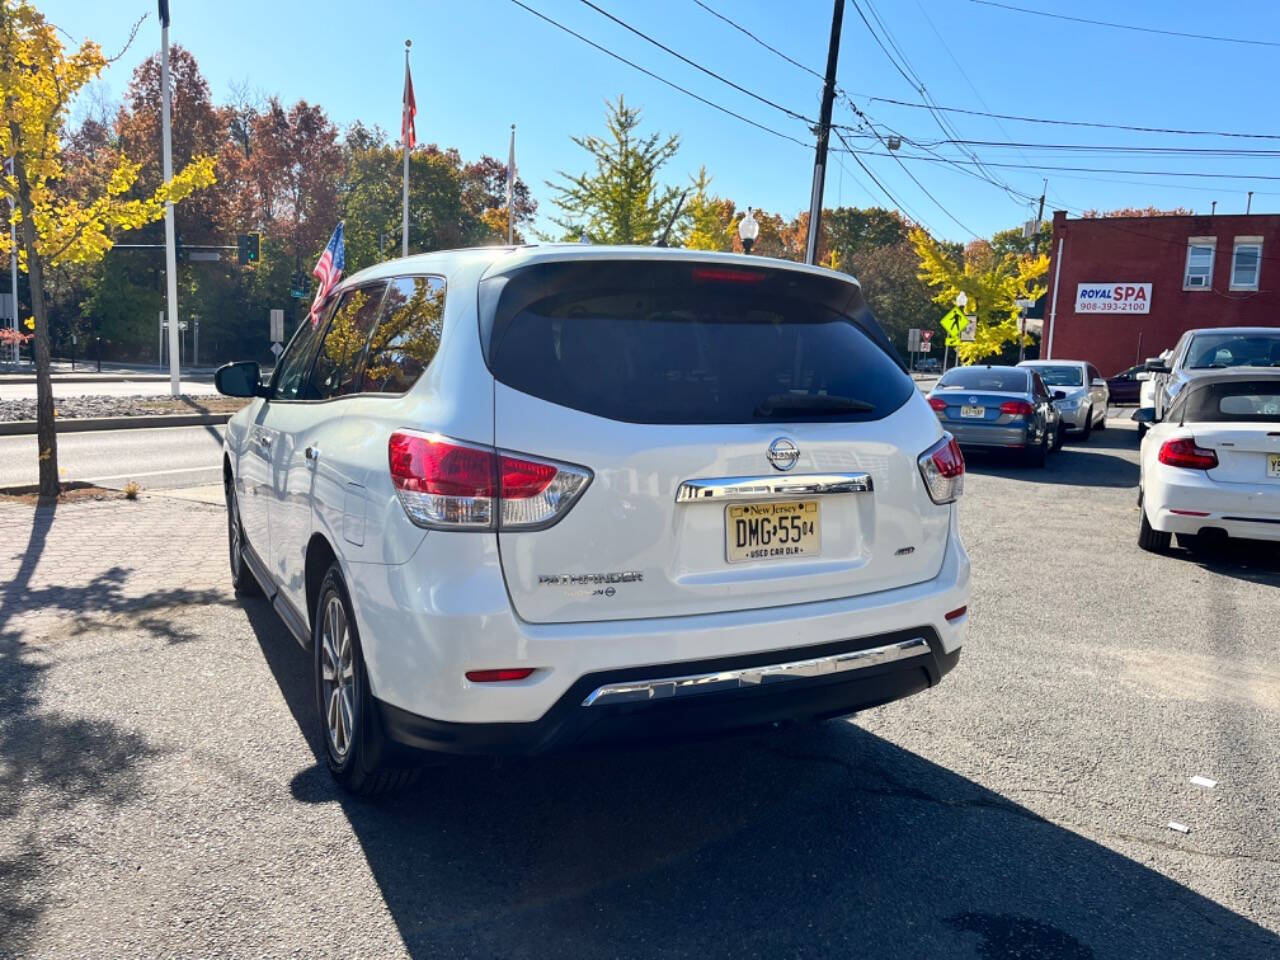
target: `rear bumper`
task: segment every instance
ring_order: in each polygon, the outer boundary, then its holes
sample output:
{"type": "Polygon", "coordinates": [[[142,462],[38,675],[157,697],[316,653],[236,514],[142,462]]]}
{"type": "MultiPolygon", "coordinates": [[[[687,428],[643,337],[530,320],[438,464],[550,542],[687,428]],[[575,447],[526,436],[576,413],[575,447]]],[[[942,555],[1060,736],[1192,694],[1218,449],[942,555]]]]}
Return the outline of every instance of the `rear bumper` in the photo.
{"type": "Polygon", "coordinates": [[[606,743],[660,742],[730,734],[792,722],[835,718],[897,700],[933,686],[959,662],[960,649],[947,653],[932,628],[924,628],[786,651],[786,667],[794,666],[798,657],[808,664],[862,663],[848,669],[817,670],[815,675],[769,682],[780,663],[778,652],[601,672],[582,677],[537,721],[521,723],[450,723],[421,716],[379,701],[384,730],[392,740],[413,748],[460,755],[538,754],[606,743]],[[710,678],[702,689],[676,685],[694,678],[710,678]],[[876,660],[877,651],[901,651],[901,656],[876,660]],[[633,698],[609,694],[626,690],[633,698]],[[869,654],[862,662],[858,652],[869,654]]]}
{"type": "Polygon", "coordinates": [[[1037,441],[1033,425],[1029,422],[1013,425],[982,425],[953,420],[946,420],[944,425],[962,447],[1015,448],[1024,447],[1037,441]]]}
{"type": "Polygon", "coordinates": [[[1214,481],[1201,472],[1157,466],[1155,475],[1148,478],[1143,495],[1144,508],[1150,525],[1159,531],[1193,536],[1206,529],[1224,531],[1228,536],[1249,539],[1280,541],[1280,488],[1273,484],[1254,484],[1214,481]]]}

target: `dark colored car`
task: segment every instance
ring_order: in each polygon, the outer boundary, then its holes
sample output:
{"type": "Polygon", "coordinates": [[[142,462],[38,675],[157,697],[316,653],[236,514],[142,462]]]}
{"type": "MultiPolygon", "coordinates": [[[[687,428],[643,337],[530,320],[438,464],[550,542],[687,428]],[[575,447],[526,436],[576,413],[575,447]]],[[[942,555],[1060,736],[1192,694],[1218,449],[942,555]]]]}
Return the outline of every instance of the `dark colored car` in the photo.
{"type": "Polygon", "coordinates": [[[1107,379],[1111,403],[1119,405],[1138,404],[1140,400],[1141,381],[1137,379],[1137,374],[1145,372],[1146,364],[1141,364],[1129,368],[1107,379]]]}
{"type": "Polygon", "coordinates": [[[1017,450],[1031,466],[1043,467],[1047,453],[1061,444],[1062,420],[1051,395],[1037,372],[1030,368],[995,366],[956,367],[946,372],[928,396],[928,400],[944,427],[963,449],[972,448],[1017,450]]]}

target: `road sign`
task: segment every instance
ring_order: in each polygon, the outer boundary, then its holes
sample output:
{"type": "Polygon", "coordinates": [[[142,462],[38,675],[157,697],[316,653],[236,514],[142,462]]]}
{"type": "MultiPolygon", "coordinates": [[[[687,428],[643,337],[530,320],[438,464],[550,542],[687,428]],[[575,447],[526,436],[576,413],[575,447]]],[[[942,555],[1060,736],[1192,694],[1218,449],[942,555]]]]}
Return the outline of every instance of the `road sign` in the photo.
{"type": "Polygon", "coordinates": [[[277,359],[284,349],[280,342],[273,342],[270,349],[277,359]]]}
{"type": "Polygon", "coordinates": [[[920,339],[924,349],[927,349],[932,340],[935,332],[931,330],[920,330],[920,339]]]}
{"type": "Polygon", "coordinates": [[[203,250],[190,250],[188,253],[188,259],[193,262],[198,262],[203,261],[214,262],[222,260],[220,251],[213,250],[209,251],[203,250]]]}
{"type": "Polygon", "coordinates": [[[959,337],[962,342],[973,342],[976,338],[976,333],[977,317],[974,315],[969,315],[965,317],[965,323],[960,332],[959,337]]]}
{"type": "MultiPolygon", "coordinates": [[[[964,319],[959,309],[953,309],[940,319],[939,324],[949,335],[953,336],[957,335],[964,323],[964,319]]],[[[950,336],[947,341],[950,342],[950,336]]]]}
{"type": "Polygon", "coordinates": [[[270,309],[270,328],[269,339],[274,342],[282,342],[284,339],[284,313],[283,309],[270,309]]]}
{"type": "Polygon", "coordinates": [[[909,328],[908,335],[908,352],[915,352],[920,350],[921,338],[921,332],[920,328],[909,328]]]}
{"type": "Polygon", "coordinates": [[[919,348],[919,352],[927,353],[931,352],[932,346],[931,340],[922,340],[919,348]]]}

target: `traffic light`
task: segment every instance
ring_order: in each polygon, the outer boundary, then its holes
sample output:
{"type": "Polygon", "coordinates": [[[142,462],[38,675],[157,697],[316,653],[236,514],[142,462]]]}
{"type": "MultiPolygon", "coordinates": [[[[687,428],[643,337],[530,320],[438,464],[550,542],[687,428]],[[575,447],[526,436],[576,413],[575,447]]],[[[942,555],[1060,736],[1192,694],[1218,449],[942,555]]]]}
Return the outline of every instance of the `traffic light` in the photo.
{"type": "Polygon", "coordinates": [[[241,266],[258,263],[260,258],[260,234],[256,233],[238,235],[237,239],[238,261],[241,266]]]}

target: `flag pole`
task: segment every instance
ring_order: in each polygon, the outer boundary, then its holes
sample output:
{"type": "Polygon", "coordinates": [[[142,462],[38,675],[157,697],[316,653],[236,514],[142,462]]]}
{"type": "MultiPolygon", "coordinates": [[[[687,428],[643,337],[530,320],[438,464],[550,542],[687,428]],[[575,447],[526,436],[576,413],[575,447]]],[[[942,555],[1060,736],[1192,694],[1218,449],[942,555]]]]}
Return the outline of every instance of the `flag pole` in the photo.
{"type": "MultiPolygon", "coordinates": [[[[402,230],[402,256],[407,257],[409,252],[409,145],[406,137],[401,136],[404,143],[403,172],[402,230]]],[[[409,53],[412,41],[406,38],[405,48],[406,93],[409,80],[409,53]]],[[[407,109],[406,103],[401,109],[407,109]]]]}
{"type": "MultiPolygon", "coordinates": [[[[172,202],[166,200],[164,209],[166,284],[170,380],[171,395],[176,396],[180,395],[180,375],[179,370],[180,350],[177,314],[177,272],[174,215],[172,202]]],[[[163,178],[166,185],[172,181],[171,103],[169,57],[169,13],[167,0],[160,0],[159,5],[162,33],[161,83],[162,89],[162,150],[163,178]]]]}
{"type": "Polygon", "coordinates": [[[509,157],[507,176],[507,195],[508,233],[508,245],[514,245],[514,211],[513,207],[514,199],[515,160],[514,155],[515,131],[514,122],[511,126],[509,157]]]}

